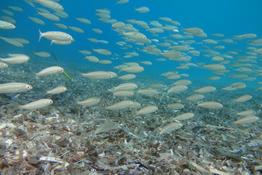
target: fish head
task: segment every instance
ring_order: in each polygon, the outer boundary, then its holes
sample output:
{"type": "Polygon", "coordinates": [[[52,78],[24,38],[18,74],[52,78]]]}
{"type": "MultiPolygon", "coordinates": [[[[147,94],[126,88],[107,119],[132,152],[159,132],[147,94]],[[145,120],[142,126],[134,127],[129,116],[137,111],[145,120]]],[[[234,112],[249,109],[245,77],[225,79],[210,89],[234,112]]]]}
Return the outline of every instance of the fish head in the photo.
{"type": "Polygon", "coordinates": [[[10,28],[13,29],[17,28],[16,27],[14,24],[10,24],[10,28]]]}
{"type": "Polygon", "coordinates": [[[73,42],[76,40],[71,36],[70,37],[70,41],[73,42]]]}
{"type": "Polygon", "coordinates": [[[74,41],[74,39],[71,35],[67,34],[66,36],[66,40],[68,41],[72,41],[70,42],[74,41]]]}
{"type": "Polygon", "coordinates": [[[26,85],[26,89],[31,90],[33,87],[30,85],[26,85]]]}
{"type": "Polygon", "coordinates": [[[117,74],[113,72],[109,72],[110,74],[110,78],[113,78],[117,77],[117,74]]]}
{"type": "Polygon", "coordinates": [[[1,62],[0,63],[0,67],[5,68],[9,67],[8,66],[8,64],[1,62]]]}
{"type": "Polygon", "coordinates": [[[63,73],[65,71],[63,70],[65,69],[62,68],[58,69],[59,74],[60,73],[63,73]]]}
{"type": "Polygon", "coordinates": [[[48,102],[49,104],[53,104],[53,100],[49,99],[48,102]]]}

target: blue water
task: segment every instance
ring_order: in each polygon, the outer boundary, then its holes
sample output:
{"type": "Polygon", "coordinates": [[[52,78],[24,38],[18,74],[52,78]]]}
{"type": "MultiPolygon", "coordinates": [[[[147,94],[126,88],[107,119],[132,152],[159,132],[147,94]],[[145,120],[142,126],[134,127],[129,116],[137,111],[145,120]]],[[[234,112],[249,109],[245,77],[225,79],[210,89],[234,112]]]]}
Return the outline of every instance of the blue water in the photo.
{"type": "MultiPolygon", "coordinates": [[[[45,19],[46,25],[44,26],[40,26],[33,23],[26,17],[31,16],[37,16],[35,9],[24,3],[23,1],[15,0],[7,1],[5,0],[1,2],[1,8],[5,8],[9,5],[16,5],[24,8],[24,12],[15,14],[15,18],[17,22],[17,26],[16,35],[28,38],[31,42],[28,49],[38,50],[39,49],[56,50],[57,54],[61,55],[61,59],[69,60],[74,63],[83,61],[80,54],[76,51],[79,49],[91,49],[95,47],[100,47],[86,41],[86,38],[91,37],[95,37],[110,41],[111,44],[106,46],[108,49],[116,52],[120,50],[114,44],[114,42],[119,40],[119,36],[112,30],[110,25],[101,23],[95,15],[95,10],[101,8],[106,8],[112,11],[112,17],[120,21],[128,19],[137,19],[146,21],[158,19],[159,17],[164,16],[169,17],[180,22],[182,27],[200,27],[208,34],[219,33],[223,33],[226,37],[230,37],[234,35],[248,33],[254,33],[261,37],[262,31],[262,21],[261,23],[262,12],[261,8],[262,4],[261,0],[254,0],[250,1],[244,0],[202,0],[198,1],[190,0],[185,0],[181,1],[177,0],[133,0],[126,4],[117,6],[114,0],[99,0],[101,1],[91,0],[86,1],[82,0],[66,1],[61,1],[66,11],[69,15],[69,18],[59,21],[62,23],[73,25],[80,27],[86,31],[83,36],[77,33],[71,32],[76,39],[78,41],[72,45],[66,46],[54,46],[51,48],[47,41],[45,42],[38,43],[38,33],[39,27],[43,31],[53,30],[57,28],[45,19]],[[86,17],[92,21],[92,26],[87,26],[82,24],[75,20],[75,17],[86,17]],[[151,11],[147,14],[138,14],[133,9],[141,6],[148,6],[151,11]],[[99,28],[104,31],[103,35],[98,35],[90,30],[95,27],[99,28]]],[[[1,35],[12,36],[14,32],[5,32],[1,31],[1,35]]],[[[1,48],[9,49],[5,44],[1,42],[1,48]]]]}
{"type": "MultiPolygon", "coordinates": [[[[27,55],[31,58],[28,63],[21,65],[11,65],[6,69],[0,69],[0,91],[2,83],[17,82],[23,82],[32,84],[33,88],[30,92],[15,94],[0,94],[0,120],[0,124],[6,122],[14,123],[17,128],[21,124],[24,129],[30,122],[29,136],[20,140],[27,141],[30,137],[31,141],[39,136],[30,132],[34,129],[42,133],[43,128],[49,129],[53,139],[39,138],[41,144],[50,141],[48,151],[53,153],[48,155],[45,151],[39,152],[45,156],[56,156],[70,163],[72,169],[96,171],[106,174],[112,170],[113,174],[161,174],[161,170],[167,167],[182,174],[183,168],[199,172],[199,169],[188,166],[188,159],[201,165],[205,163],[205,168],[212,164],[216,169],[226,171],[221,166],[227,167],[230,174],[243,171],[254,173],[253,167],[262,162],[261,158],[262,74],[262,45],[253,47],[250,43],[256,39],[262,40],[262,0],[129,0],[130,3],[119,5],[116,0],[62,0],[58,1],[69,16],[57,22],[51,21],[37,14],[37,8],[42,8],[54,11],[35,3],[35,7],[30,6],[23,0],[0,0],[0,19],[7,15],[1,10],[6,9],[11,5],[23,8],[23,12],[17,12],[13,11],[16,29],[12,30],[0,30],[0,37],[21,38],[31,41],[23,47],[16,47],[5,42],[0,38],[0,58],[6,57],[11,53],[18,53],[27,55]],[[180,23],[177,27],[178,33],[169,30],[156,36],[135,24],[132,25],[151,40],[156,39],[150,44],[140,45],[127,41],[112,28],[112,24],[100,21],[96,15],[96,9],[108,9],[111,13],[111,18],[127,24],[129,19],[141,20],[149,24],[156,20],[163,24],[171,24],[158,19],[162,17],[168,17],[180,23]],[[174,61],[167,59],[159,61],[165,57],[160,54],[148,54],[142,51],[145,46],[156,45],[163,53],[171,47],[160,46],[167,41],[173,46],[190,40],[195,41],[190,46],[200,52],[200,56],[191,56],[191,60],[186,62],[174,61]],[[81,73],[96,71],[113,71],[119,76],[128,74],[114,67],[128,62],[136,62],[144,67],[144,71],[136,74],[136,78],[129,81],[122,81],[116,78],[105,80],[92,80],[83,77],[81,73]],[[157,111],[144,116],[137,116],[138,109],[129,109],[125,111],[109,111],[107,107],[122,100],[130,100],[141,103],[140,109],[147,105],[154,105],[158,107],[157,111]],[[43,32],[60,30],[73,36],[74,42],[68,45],[51,45],[49,40],[43,38],[39,41],[39,30],[43,32]],[[16,107],[42,98],[51,98],[54,102],[46,111],[41,109],[34,111],[21,110],[16,107]],[[118,85],[127,82],[136,83],[138,88],[134,90],[134,97],[117,97],[112,94],[112,89],[118,85]],[[165,135],[160,133],[168,125],[179,121],[173,120],[178,114],[193,112],[195,117],[181,121],[182,128],[177,129],[175,133],[165,135]],[[36,73],[45,68],[53,65],[62,66],[69,77],[62,74],[45,77],[36,77],[36,73]],[[202,28],[208,37],[194,37],[187,39],[175,39],[172,35],[177,34],[185,35],[184,30],[193,27],[202,28]],[[194,90],[206,86],[216,86],[216,91],[204,94],[205,98],[194,102],[187,100],[188,96],[196,94],[194,90]],[[192,83],[185,92],[170,95],[168,91],[177,80],[190,80],[192,83]],[[55,143],[51,143],[59,132],[73,138],[73,142],[79,141],[79,145],[70,144],[60,149],[55,143]],[[234,122],[243,117],[236,113],[253,109],[256,121],[239,126],[234,122]],[[84,59],[85,55],[78,50],[87,50],[102,60],[111,60],[112,64],[105,65],[91,62],[84,59]],[[45,91],[64,84],[68,88],[67,92],[53,96],[47,95],[45,91]],[[145,97],[137,92],[141,89],[151,88],[160,84],[156,89],[159,94],[153,97],[145,97]],[[222,107],[218,109],[202,109],[198,104],[207,101],[215,101],[221,103],[222,107]],[[225,73],[220,74],[206,69],[205,64],[220,64],[226,67],[225,73]],[[94,106],[82,106],[77,102],[91,97],[98,97],[102,100],[94,106]],[[84,34],[78,33],[69,29],[63,30],[55,26],[55,22],[84,29],[84,34]],[[116,124],[105,133],[105,137],[94,133],[109,121],[116,124]],[[245,88],[232,91],[226,91],[222,89],[238,81],[246,84],[245,88]],[[218,52],[225,60],[216,62],[206,53],[211,50],[218,52]],[[103,163],[112,162],[101,168],[101,162],[97,162],[90,159],[93,155],[87,155],[94,150],[98,153],[97,159],[105,159],[103,163]],[[172,80],[165,78],[162,74],[170,71],[179,73],[182,77],[172,80]],[[151,169],[141,170],[142,164],[133,168],[130,164],[139,160],[146,165],[151,164],[151,169]],[[255,34],[256,38],[237,40],[234,36],[249,33],[255,34]],[[246,94],[253,98],[243,103],[237,103],[232,100],[246,94]],[[168,105],[180,102],[186,107],[180,110],[169,109],[168,105]],[[45,51],[51,54],[51,58],[41,58],[33,54],[40,51],[45,51]],[[28,17],[39,17],[45,22],[44,26],[33,23],[28,17]],[[107,56],[96,53],[92,49],[107,49],[113,53],[107,56]],[[90,42],[87,38],[94,38],[108,41],[108,45],[90,42]],[[149,13],[139,13],[134,10],[144,5],[150,9],[149,13]],[[89,19],[93,24],[85,25],[75,19],[79,17],[89,19]],[[138,52],[139,56],[132,58],[124,58],[127,52],[138,52]],[[203,43],[204,39],[214,39],[218,44],[210,45],[203,43]],[[85,161],[81,162],[75,154],[82,154],[84,149],[87,153],[84,157],[85,161]],[[125,41],[130,48],[126,49],[116,44],[120,41],[125,41]],[[126,150],[127,160],[118,157],[122,150],[126,150]],[[193,64],[187,69],[178,69],[185,63],[193,64]],[[122,165],[129,165],[134,171],[123,170],[122,165]],[[91,30],[95,28],[102,30],[104,34],[98,34],[91,30]],[[140,61],[151,61],[153,65],[142,65],[140,61]],[[19,115],[13,121],[13,116],[21,113],[24,118],[20,121],[19,115]],[[89,150],[86,140],[90,141],[93,148],[89,150]],[[214,76],[219,76],[220,80],[209,80],[214,76]],[[260,146],[248,147],[253,142],[260,146]],[[226,45],[224,39],[234,42],[226,45]],[[215,37],[217,33],[225,35],[223,37],[215,37]],[[217,49],[216,46],[225,46],[225,49],[217,49]],[[83,163],[84,167],[78,168],[78,163],[83,163]],[[162,155],[166,162],[159,161],[162,155]],[[170,154],[172,159],[161,153],[170,154]],[[44,120],[50,116],[56,119],[44,120]],[[118,167],[114,171],[108,167],[118,167]],[[240,75],[248,78],[235,78],[240,75]],[[159,170],[152,168],[160,166],[159,170]],[[174,161],[174,157],[180,159],[174,161]]],[[[40,162],[39,172],[47,172],[52,163],[40,162]]],[[[25,150],[13,146],[9,154],[15,157],[16,150],[25,150]]],[[[9,132],[0,135],[8,139],[9,132]]],[[[2,164],[0,159],[0,175],[2,170],[2,164]]],[[[29,154],[39,156],[30,150],[29,154]]],[[[187,50],[183,54],[190,55],[187,50]]],[[[2,144],[0,150],[2,155],[2,144]]]]}

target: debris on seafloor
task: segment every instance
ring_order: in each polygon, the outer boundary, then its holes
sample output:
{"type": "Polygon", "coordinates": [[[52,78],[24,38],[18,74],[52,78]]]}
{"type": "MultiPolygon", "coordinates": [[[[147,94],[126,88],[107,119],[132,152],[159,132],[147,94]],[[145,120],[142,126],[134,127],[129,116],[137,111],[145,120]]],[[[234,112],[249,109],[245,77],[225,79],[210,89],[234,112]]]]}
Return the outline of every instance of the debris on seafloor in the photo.
{"type": "MultiPolygon", "coordinates": [[[[163,126],[159,126],[160,130],[156,129],[154,136],[145,134],[150,130],[145,129],[143,133],[139,134],[139,128],[142,127],[140,121],[132,120],[126,124],[121,124],[121,121],[107,120],[97,120],[81,122],[74,119],[63,117],[61,113],[53,108],[46,118],[39,112],[22,113],[13,117],[5,117],[1,119],[0,132],[1,137],[0,142],[0,169],[2,174],[73,174],[124,174],[219,174],[223,175],[247,173],[257,173],[261,172],[261,160],[259,160],[259,153],[261,159],[261,143],[257,140],[249,140],[246,147],[241,146],[245,139],[241,137],[238,138],[238,129],[222,126],[209,125],[203,126],[198,126],[193,122],[189,125],[176,120],[163,126]],[[242,144],[237,145],[233,142],[237,140],[242,144]],[[171,149],[171,153],[165,151],[171,149]],[[260,151],[254,151],[254,149],[260,149],[260,151]],[[253,155],[253,160],[249,157],[253,155]],[[223,135],[219,135],[222,131],[223,135]],[[173,143],[169,142],[173,139],[173,143]],[[216,147],[212,146],[216,143],[216,147]]],[[[249,137],[247,132],[243,132],[246,138],[249,137]]],[[[95,117],[90,114],[89,118],[95,117]]]]}

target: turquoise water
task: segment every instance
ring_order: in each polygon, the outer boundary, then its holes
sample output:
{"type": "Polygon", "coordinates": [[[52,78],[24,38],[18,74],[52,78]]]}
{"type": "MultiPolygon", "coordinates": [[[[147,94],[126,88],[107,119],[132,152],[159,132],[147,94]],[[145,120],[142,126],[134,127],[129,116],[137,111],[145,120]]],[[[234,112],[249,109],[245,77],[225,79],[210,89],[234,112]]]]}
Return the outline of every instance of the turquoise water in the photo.
{"type": "Polygon", "coordinates": [[[3,0],[0,4],[0,103],[1,109],[0,124],[1,137],[0,158],[10,163],[7,167],[1,161],[0,174],[19,174],[24,168],[11,162],[26,162],[35,168],[27,170],[33,174],[51,174],[52,170],[58,174],[91,174],[188,174],[192,173],[203,174],[261,174],[262,157],[261,153],[262,143],[261,127],[262,105],[262,1],[258,0],[249,1],[245,0],[130,0],[122,4],[115,0],[75,0],[71,1],[61,0],[3,0]],[[22,159],[15,159],[15,149],[28,151],[22,159]],[[13,128],[20,128],[28,136],[20,140],[13,128]],[[38,164],[31,163],[31,157],[37,158],[38,164]],[[49,70],[53,66],[60,66],[53,70],[49,70]],[[69,42],[61,45],[55,42],[69,42]],[[16,145],[29,145],[33,145],[21,147],[16,145]],[[14,83],[27,83],[18,85],[14,83]],[[4,134],[11,129],[9,134],[4,134]]]}

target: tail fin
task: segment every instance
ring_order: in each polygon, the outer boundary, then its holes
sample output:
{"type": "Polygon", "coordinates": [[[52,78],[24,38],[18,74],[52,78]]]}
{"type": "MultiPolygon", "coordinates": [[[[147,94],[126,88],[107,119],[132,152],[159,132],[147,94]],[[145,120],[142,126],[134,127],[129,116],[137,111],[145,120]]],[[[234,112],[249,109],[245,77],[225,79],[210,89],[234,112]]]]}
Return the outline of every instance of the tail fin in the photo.
{"type": "Polygon", "coordinates": [[[40,41],[43,36],[43,34],[39,28],[39,43],[40,41]]]}

